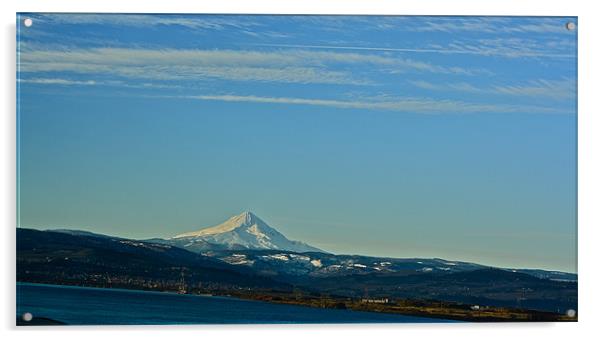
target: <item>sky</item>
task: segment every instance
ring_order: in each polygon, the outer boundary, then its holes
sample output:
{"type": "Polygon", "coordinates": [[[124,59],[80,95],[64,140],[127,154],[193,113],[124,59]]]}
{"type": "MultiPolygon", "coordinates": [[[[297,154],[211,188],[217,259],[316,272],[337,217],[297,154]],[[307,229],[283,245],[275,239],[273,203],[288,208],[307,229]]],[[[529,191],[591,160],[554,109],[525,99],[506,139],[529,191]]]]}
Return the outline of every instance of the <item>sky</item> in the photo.
{"type": "Polygon", "coordinates": [[[576,93],[577,29],[568,30],[565,25],[577,18],[543,17],[256,16],[234,15],[52,14],[18,14],[18,99],[18,226],[39,229],[69,228],[140,239],[169,236],[218,224],[248,209],[291,239],[300,240],[333,253],[401,257],[436,257],[506,267],[547,269],[576,272],[576,93]],[[30,28],[23,24],[24,18],[33,19],[30,28]]]}

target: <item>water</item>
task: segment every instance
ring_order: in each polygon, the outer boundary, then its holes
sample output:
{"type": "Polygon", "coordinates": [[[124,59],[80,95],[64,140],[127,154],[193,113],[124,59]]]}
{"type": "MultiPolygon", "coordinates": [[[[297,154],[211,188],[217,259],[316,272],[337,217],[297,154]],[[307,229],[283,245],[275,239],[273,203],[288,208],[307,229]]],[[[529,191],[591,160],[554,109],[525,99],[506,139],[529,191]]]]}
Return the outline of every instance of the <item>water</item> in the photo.
{"type": "Polygon", "coordinates": [[[94,288],[18,283],[17,288],[17,316],[27,312],[32,313],[34,317],[45,317],[73,325],[118,324],[246,324],[269,323],[385,323],[444,322],[444,320],[389,314],[317,308],[244,300],[226,297],[199,296],[157,292],[94,288]]]}

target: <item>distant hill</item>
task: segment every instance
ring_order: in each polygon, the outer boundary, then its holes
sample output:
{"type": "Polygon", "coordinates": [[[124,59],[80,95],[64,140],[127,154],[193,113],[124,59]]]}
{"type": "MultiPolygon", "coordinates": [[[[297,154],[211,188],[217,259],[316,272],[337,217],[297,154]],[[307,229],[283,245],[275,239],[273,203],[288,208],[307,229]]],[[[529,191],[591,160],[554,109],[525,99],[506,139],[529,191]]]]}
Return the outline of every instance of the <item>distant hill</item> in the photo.
{"type": "Polygon", "coordinates": [[[92,237],[109,238],[120,238],[118,237],[110,236],[102,234],[90,232],[90,231],[77,230],[69,229],[51,229],[47,231],[49,231],[63,233],[72,235],[77,236],[88,236],[92,237]]]}
{"type": "Polygon", "coordinates": [[[218,248],[198,253],[155,239],[144,241],[127,239],[76,231],[42,231],[19,228],[17,232],[17,281],[107,287],[118,287],[140,289],[177,290],[190,287],[227,291],[244,289],[250,291],[291,291],[301,289],[309,293],[344,296],[353,298],[378,297],[447,301],[482,305],[524,308],[562,313],[569,309],[577,309],[577,288],[576,277],[568,273],[538,270],[499,269],[471,263],[438,259],[368,257],[355,255],[336,255],[317,251],[300,253],[291,251],[246,249],[226,250],[214,244],[218,248]]]}
{"type": "MultiPolygon", "coordinates": [[[[256,270],[273,274],[304,275],[319,277],[359,274],[379,273],[384,274],[406,272],[435,273],[450,273],[468,271],[489,267],[481,264],[459,261],[453,261],[437,258],[404,258],[376,257],[356,255],[340,255],[318,252],[297,253],[288,251],[268,250],[221,250],[217,249],[202,252],[207,255],[231,264],[250,267],[256,270]]],[[[565,281],[577,281],[577,275],[563,272],[529,269],[504,269],[512,272],[525,273],[538,278],[565,281]]]]}
{"type": "Polygon", "coordinates": [[[17,280],[30,282],[87,284],[92,285],[99,284],[120,285],[164,283],[166,287],[176,285],[182,280],[188,285],[196,285],[201,284],[218,286],[268,288],[289,288],[284,284],[275,282],[268,278],[257,275],[247,268],[229,265],[218,260],[172,246],[118,238],[92,236],[73,233],[34,230],[19,228],[17,232],[17,280]]]}
{"type": "Polygon", "coordinates": [[[234,265],[251,267],[257,272],[287,283],[323,293],[359,298],[366,296],[411,299],[440,300],[483,305],[525,308],[544,311],[559,312],[577,308],[577,290],[576,275],[560,272],[537,270],[521,270],[494,268],[472,263],[439,259],[409,258],[405,259],[359,256],[355,255],[337,255],[315,252],[300,253],[277,251],[242,250],[244,251],[228,251],[206,252],[211,256],[234,265]]]}
{"type": "Polygon", "coordinates": [[[372,296],[385,296],[391,298],[435,300],[440,300],[482,305],[522,308],[563,313],[570,309],[577,309],[577,284],[573,282],[563,282],[546,279],[541,279],[528,274],[493,268],[482,268],[474,270],[449,273],[445,272],[430,273],[414,272],[395,273],[383,275],[377,273],[320,278],[311,278],[304,281],[303,285],[312,286],[324,292],[355,297],[360,297],[365,294],[372,296]]]}

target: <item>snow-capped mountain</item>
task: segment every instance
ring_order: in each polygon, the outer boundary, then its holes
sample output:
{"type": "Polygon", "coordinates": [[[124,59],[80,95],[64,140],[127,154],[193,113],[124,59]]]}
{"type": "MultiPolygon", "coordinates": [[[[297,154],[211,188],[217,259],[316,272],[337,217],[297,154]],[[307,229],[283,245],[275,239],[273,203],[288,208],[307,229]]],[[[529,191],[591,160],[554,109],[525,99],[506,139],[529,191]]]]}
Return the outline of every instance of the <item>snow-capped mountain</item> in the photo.
{"type": "Polygon", "coordinates": [[[201,229],[196,231],[180,234],[165,240],[171,244],[197,252],[222,249],[237,249],[276,250],[298,252],[325,252],[302,242],[289,240],[282,234],[270,226],[251,212],[244,212],[242,214],[232,217],[220,225],[201,229]]]}

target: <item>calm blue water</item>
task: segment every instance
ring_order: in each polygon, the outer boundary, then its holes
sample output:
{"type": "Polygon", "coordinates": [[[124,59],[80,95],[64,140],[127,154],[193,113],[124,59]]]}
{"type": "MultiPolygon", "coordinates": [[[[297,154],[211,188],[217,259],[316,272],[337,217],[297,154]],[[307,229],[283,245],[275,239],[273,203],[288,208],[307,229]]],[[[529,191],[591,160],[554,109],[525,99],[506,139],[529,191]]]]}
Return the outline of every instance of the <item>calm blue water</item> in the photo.
{"type": "Polygon", "coordinates": [[[268,323],[377,323],[444,322],[443,320],[388,314],[316,308],[243,300],[234,298],[184,295],[170,293],[94,288],[18,283],[17,288],[17,316],[29,311],[36,317],[46,317],[74,325],[113,324],[245,324],[268,323]]]}

